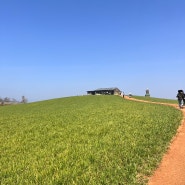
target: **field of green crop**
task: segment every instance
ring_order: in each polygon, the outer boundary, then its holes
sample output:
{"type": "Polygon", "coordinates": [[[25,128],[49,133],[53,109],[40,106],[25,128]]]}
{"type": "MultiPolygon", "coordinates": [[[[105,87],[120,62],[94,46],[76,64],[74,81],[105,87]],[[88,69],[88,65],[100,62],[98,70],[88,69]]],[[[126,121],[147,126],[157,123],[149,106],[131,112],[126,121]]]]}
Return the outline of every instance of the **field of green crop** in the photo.
{"type": "Polygon", "coordinates": [[[181,112],[171,107],[159,105],[129,101],[117,96],[78,96],[51,100],[21,105],[8,106],[0,107],[0,184],[3,185],[40,185],[44,184],[49,185],[111,185],[137,185],[147,183],[146,177],[149,176],[159,163],[179,125],[182,118],[181,112]]]}
{"type": "Polygon", "coordinates": [[[133,96],[133,98],[140,99],[140,100],[144,100],[154,102],[168,103],[171,104],[178,104],[177,101],[178,100],[173,99],[175,100],[169,99],[156,98],[152,97],[138,96],[133,96]]]}

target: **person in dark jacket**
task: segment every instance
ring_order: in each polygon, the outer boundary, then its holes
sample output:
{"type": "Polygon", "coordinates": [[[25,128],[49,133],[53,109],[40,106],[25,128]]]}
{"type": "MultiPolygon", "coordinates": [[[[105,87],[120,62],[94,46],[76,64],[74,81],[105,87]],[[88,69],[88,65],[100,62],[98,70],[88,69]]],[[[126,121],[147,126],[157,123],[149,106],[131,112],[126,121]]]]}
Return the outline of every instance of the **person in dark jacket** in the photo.
{"type": "Polygon", "coordinates": [[[178,90],[178,92],[177,96],[176,96],[178,100],[179,108],[181,108],[182,110],[185,96],[183,90],[178,90]]]}

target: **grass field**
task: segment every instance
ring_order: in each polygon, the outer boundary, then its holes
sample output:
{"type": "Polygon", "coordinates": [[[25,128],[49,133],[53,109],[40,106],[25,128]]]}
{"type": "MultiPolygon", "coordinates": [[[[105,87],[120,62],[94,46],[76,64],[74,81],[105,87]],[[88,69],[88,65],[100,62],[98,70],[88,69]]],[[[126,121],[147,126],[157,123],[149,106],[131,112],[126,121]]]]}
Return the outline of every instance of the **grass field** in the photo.
{"type": "Polygon", "coordinates": [[[159,105],[129,101],[117,96],[78,96],[51,100],[21,105],[8,106],[0,107],[0,184],[33,185],[40,185],[44,184],[49,185],[53,184],[70,185],[130,185],[143,184],[147,181],[146,177],[150,175],[160,161],[179,125],[182,118],[181,112],[171,107],[159,105]]]}
{"type": "Polygon", "coordinates": [[[133,96],[133,98],[140,99],[140,100],[144,100],[154,102],[168,103],[173,104],[178,104],[177,101],[178,100],[166,99],[152,97],[138,96],[133,96]]]}

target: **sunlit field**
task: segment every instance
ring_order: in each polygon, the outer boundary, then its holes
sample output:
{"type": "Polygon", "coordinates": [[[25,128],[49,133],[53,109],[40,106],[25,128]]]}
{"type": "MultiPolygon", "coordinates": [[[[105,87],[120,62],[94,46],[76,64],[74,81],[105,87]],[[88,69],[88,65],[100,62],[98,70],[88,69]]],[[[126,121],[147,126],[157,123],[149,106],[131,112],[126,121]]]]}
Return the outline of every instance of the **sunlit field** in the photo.
{"type": "Polygon", "coordinates": [[[164,153],[167,149],[170,141],[175,134],[182,118],[182,112],[171,107],[160,105],[137,102],[126,100],[118,96],[110,96],[83,96],[64,98],[45,101],[21,105],[5,106],[0,106],[0,179],[1,185],[5,184],[9,185],[13,184],[28,185],[42,184],[51,185],[59,184],[64,185],[100,185],[104,184],[125,185],[144,184],[147,182],[147,178],[158,165],[164,153]]]}
{"type": "Polygon", "coordinates": [[[140,99],[140,100],[144,100],[154,102],[168,103],[171,104],[178,104],[177,101],[178,100],[173,99],[175,100],[169,99],[165,99],[152,97],[138,96],[133,96],[133,98],[140,99]]]}

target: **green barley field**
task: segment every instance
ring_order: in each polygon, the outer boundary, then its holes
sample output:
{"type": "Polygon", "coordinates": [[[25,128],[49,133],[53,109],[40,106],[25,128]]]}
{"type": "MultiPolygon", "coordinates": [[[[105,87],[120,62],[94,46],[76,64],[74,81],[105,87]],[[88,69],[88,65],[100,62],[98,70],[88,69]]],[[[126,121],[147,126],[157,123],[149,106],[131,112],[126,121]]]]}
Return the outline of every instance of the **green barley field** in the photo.
{"type": "Polygon", "coordinates": [[[173,99],[175,100],[168,99],[164,99],[152,97],[138,96],[133,96],[133,98],[140,99],[140,100],[144,100],[154,102],[168,103],[171,104],[177,104],[177,100],[173,99]]]}
{"type": "Polygon", "coordinates": [[[159,163],[164,153],[167,149],[170,141],[175,134],[182,118],[182,113],[178,110],[172,107],[160,105],[137,102],[126,100],[118,96],[110,96],[81,96],[56,99],[26,104],[0,107],[0,184],[3,185],[142,185],[147,183],[147,177],[150,176],[159,163]]]}

